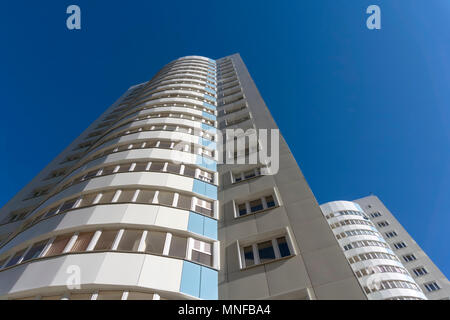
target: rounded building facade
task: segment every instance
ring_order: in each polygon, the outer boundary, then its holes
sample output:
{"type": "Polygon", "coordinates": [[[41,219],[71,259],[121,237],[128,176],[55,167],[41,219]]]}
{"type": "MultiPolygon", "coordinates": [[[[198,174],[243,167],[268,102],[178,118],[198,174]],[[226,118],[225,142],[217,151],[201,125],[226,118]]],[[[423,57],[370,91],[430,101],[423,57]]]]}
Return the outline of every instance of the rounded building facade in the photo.
{"type": "Polygon", "coordinates": [[[217,67],[215,61],[204,57],[190,56],[175,60],[164,67],[149,82],[132,87],[53,162],[52,170],[45,179],[51,182],[57,180],[51,188],[37,195],[40,200],[32,203],[34,195],[28,200],[32,209],[2,243],[0,250],[0,298],[5,299],[217,299],[219,248],[217,237],[218,206],[217,202],[216,101],[216,79],[217,67]]]}
{"type": "Polygon", "coordinates": [[[379,232],[358,204],[353,202],[345,201],[335,201],[320,205],[321,209],[331,228],[351,267],[366,295],[369,300],[426,300],[425,296],[414,280],[379,232]]]}

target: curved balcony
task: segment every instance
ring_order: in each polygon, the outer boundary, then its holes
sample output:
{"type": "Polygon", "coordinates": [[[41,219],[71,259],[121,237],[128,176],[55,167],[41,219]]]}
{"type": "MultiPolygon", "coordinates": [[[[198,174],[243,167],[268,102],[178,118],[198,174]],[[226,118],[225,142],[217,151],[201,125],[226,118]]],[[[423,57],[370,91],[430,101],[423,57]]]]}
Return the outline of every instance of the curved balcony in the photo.
{"type": "Polygon", "coordinates": [[[47,295],[55,292],[68,291],[67,286],[71,284],[70,279],[71,272],[78,271],[82,274],[79,278],[80,291],[87,290],[122,290],[144,292],[154,292],[171,299],[217,299],[217,294],[213,294],[217,289],[217,284],[213,284],[217,277],[217,272],[206,267],[198,266],[199,274],[198,280],[188,284],[188,279],[183,274],[183,270],[192,269],[189,262],[174,258],[143,253],[107,252],[91,252],[85,253],[65,254],[28,262],[0,272],[0,296],[10,298],[33,295],[47,295]],[[42,277],[42,270],[46,270],[47,277],[42,277]],[[120,272],[116,270],[126,270],[126,272],[120,272]],[[200,275],[205,272],[205,276],[200,275]]]}

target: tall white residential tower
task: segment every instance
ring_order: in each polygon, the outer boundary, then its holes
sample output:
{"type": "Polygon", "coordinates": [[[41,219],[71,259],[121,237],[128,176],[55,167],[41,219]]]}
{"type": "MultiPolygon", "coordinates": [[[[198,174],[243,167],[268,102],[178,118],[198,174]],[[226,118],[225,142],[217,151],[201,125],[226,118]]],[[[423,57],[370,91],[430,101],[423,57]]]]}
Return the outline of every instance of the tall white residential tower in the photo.
{"type": "Polygon", "coordinates": [[[0,227],[0,297],[11,299],[218,299],[219,244],[217,240],[217,220],[218,216],[217,185],[218,181],[215,145],[216,134],[217,66],[212,59],[194,56],[181,58],[168,64],[149,82],[132,87],[78,138],[40,173],[37,177],[1,209],[2,223],[0,227]]]}
{"type": "Polygon", "coordinates": [[[369,218],[370,218],[374,225],[387,241],[402,263],[409,272],[425,294],[429,300],[446,300],[450,299],[450,283],[446,276],[442,273],[426,253],[412,237],[395,217],[375,194],[365,197],[353,201],[359,204],[369,218]]]}
{"type": "Polygon", "coordinates": [[[377,229],[366,214],[357,203],[346,201],[335,201],[321,205],[322,211],[354,272],[367,296],[371,300],[426,300],[425,296],[408,271],[377,229]]]}

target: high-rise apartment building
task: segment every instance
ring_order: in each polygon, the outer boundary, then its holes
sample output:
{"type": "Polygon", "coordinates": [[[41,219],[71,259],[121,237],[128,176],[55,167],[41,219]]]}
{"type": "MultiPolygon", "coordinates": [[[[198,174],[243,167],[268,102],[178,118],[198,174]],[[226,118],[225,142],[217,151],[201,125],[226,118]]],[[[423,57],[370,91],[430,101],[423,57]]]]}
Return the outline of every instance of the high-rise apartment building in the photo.
{"type": "Polygon", "coordinates": [[[200,57],[185,57],[172,62],[160,70],[149,82],[132,87],[79,137],[8,203],[1,210],[2,224],[0,228],[0,297],[11,299],[218,299],[219,244],[217,240],[217,221],[219,217],[219,204],[217,200],[218,179],[215,148],[217,91],[217,65],[215,61],[200,57]]]}
{"type": "Polygon", "coordinates": [[[450,285],[449,281],[445,276],[409,234],[402,225],[386,207],[377,196],[372,195],[360,199],[354,200],[364,211],[387,242],[422,290],[429,300],[433,300],[450,299],[450,285]]]}
{"type": "MultiPolygon", "coordinates": [[[[220,299],[365,299],[364,293],[337,243],[322,214],[317,202],[284,139],[280,135],[279,144],[279,164],[270,163],[268,169],[266,163],[250,164],[222,164],[218,165],[219,184],[218,197],[220,205],[218,228],[220,246],[219,295],[220,299]],[[273,174],[261,175],[267,169],[273,174]]],[[[244,130],[251,129],[263,129],[274,130],[278,129],[239,55],[233,55],[217,60],[218,70],[218,124],[220,130],[240,128],[244,130]]],[[[276,152],[274,146],[270,144],[271,152],[263,149],[270,147],[262,143],[257,147],[267,153],[276,152]]],[[[245,149],[241,157],[251,158],[253,150],[245,149]]],[[[224,159],[235,155],[227,151],[224,159]]],[[[227,142],[232,139],[226,135],[227,142]]]]}
{"type": "Polygon", "coordinates": [[[238,145],[242,132],[236,132],[236,149],[228,149],[229,144],[235,145],[235,137],[221,133],[227,129],[265,129],[276,132],[277,127],[238,54],[215,60],[197,56],[182,57],[166,65],[148,82],[132,87],[0,210],[0,299],[330,299],[366,299],[365,293],[334,236],[283,137],[267,146],[259,135],[256,146],[238,145]],[[262,151],[280,156],[268,161],[246,161],[262,151]],[[233,159],[240,164],[233,164],[225,160],[233,159]]]}
{"type": "Polygon", "coordinates": [[[335,201],[324,204],[320,206],[334,234],[366,294],[368,299],[373,300],[425,300],[426,298],[422,291],[413,278],[378,230],[368,216],[356,202],[342,201],[335,201]]]}

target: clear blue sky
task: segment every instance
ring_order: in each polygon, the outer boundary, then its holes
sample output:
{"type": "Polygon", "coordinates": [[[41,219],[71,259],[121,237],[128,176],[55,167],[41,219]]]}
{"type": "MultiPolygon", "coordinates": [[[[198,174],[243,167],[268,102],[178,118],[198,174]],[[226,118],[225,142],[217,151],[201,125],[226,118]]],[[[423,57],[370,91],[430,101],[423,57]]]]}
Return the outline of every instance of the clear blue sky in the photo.
{"type": "Polygon", "coordinates": [[[258,1],[133,1],[18,1],[3,2],[0,16],[1,60],[0,87],[2,113],[0,130],[0,205],[4,204],[75,138],[131,85],[149,80],[160,67],[179,56],[200,55],[217,58],[236,52],[240,53],[320,203],[335,200],[350,200],[373,193],[379,196],[442,270],[450,277],[450,87],[450,4],[449,0],[393,1],[364,0],[258,1]],[[365,26],[365,7],[378,3],[382,12],[382,30],[370,32],[365,26]],[[66,6],[77,3],[82,9],[82,31],[66,30],[66,6]]]}

